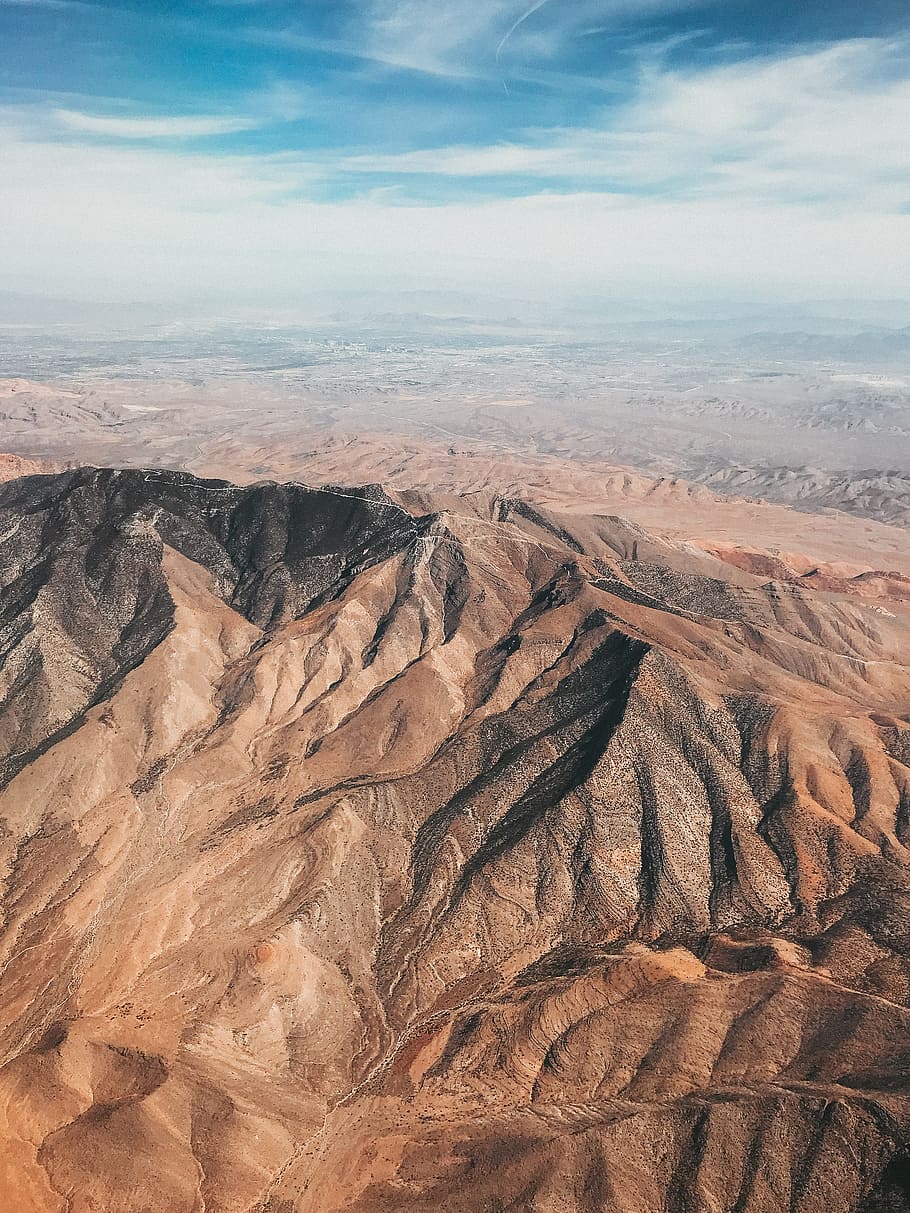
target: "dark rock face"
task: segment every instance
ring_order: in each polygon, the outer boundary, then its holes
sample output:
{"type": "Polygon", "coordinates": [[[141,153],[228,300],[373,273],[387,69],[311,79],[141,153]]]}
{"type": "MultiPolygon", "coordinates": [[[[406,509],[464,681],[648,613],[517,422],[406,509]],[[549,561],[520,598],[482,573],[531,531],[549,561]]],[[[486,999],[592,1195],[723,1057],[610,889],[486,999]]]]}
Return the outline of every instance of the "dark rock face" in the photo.
{"type": "Polygon", "coordinates": [[[88,706],[98,702],[165,637],[173,622],[172,603],[160,568],[163,542],[209,570],[226,601],[249,620],[263,627],[304,612],[325,592],[348,583],[365,561],[376,561],[413,541],[416,524],[378,490],[342,495],[272,484],[245,489],[172,472],[81,469],[54,476],[32,476],[0,486],[0,556],[4,570],[0,602],[4,672],[9,681],[4,688],[2,748],[7,778],[38,752],[44,743],[74,725],[88,706]]]}
{"type": "Polygon", "coordinates": [[[22,1213],[114,1211],[559,1210],[851,1213],[909,1209],[906,1166],[910,1141],[910,680],[907,612],[875,610],[842,595],[771,583],[612,518],[566,521],[516,501],[414,514],[377,488],[348,492],[266,484],[244,489],[175,473],[82,470],[0,486],[0,747],[5,785],[0,797],[0,1196],[22,1213]]]}

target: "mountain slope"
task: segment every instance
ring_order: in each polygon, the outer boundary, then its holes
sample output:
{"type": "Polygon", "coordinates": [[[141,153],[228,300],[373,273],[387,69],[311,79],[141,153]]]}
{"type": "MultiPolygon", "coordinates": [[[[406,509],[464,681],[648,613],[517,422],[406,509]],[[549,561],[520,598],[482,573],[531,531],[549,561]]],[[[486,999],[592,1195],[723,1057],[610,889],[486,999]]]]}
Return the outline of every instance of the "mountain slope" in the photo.
{"type": "Polygon", "coordinates": [[[832,589],[771,581],[613,518],[565,519],[519,502],[263,485],[242,489],[178,474],[84,469],[0,486],[3,780],[0,839],[0,1192],[16,1210],[449,1210],[527,1209],[880,1211],[908,1208],[910,967],[910,679],[907,605],[890,600],[887,611],[832,589]]]}

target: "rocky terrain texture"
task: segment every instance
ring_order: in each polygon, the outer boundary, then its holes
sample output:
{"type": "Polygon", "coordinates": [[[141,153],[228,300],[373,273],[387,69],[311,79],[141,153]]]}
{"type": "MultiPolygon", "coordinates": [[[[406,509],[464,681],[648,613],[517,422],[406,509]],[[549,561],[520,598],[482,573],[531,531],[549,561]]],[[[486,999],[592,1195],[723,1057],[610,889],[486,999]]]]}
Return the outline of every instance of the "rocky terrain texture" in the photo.
{"type": "Polygon", "coordinates": [[[4,482],[25,476],[62,470],[64,465],[50,461],[41,461],[25,459],[19,456],[0,453],[0,482],[4,482]]]}
{"type": "Polygon", "coordinates": [[[807,510],[835,509],[854,517],[906,526],[910,515],[910,379],[872,358],[869,370],[843,365],[732,362],[720,367],[706,354],[695,365],[675,363],[672,345],[662,357],[619,359],[611,347],[520,345],[428,348],[413,342],[296,343],[278,333],[260,333],[253,339],[112,341],[55,348],[44,334],[37,350],[0,338],[0,364],[50,372],[49,379],[0,378],[0,449],[35,459],[108,465],[144,463],[233,479],[315,479],[334,458],[346,483],[356,472],[346,456],[382,465],[366,472],[365,480],[389,480],[405,461],[440,466],[447,482],[460,473],[459,490],[474,485],[490,465],[507,464],[505,475],[488,486],[503,494],[512,480],[524,496],[539,497],[539,484],[552,495],[566,478],[582,481],[583,491],[567,507],[601,499],[603,482],[633,467],[644,480],[682,477],[736,497],[750,497],[807,510]]]}
{"type": "Polygon", "coordinates": [[[772,555],[807,554],[816,561],[852,566],[854,573],[883,570],[910,577],[906,528],[910,514],[910,438],[906,389],[836,379],[824,385],[785,375],[727,384],[733,396],[612,389],[596,402],[428,398],[423,386],[342,383],[335,392],[307,393],[292,376],[228,373],[218,360],[218,374],[181,379],[155,374],[92,378],[74,374],[46,383],[25,379],[0,379],[0,449],[18,453],[0,458],[0,479],[79,464],[140,466],[145,463],[246,484],[265,479],[423,489],[432,495],[481,492],[524,499],[560,512],[619,514],[674,540],[758,548],[772,555]],[[878,418],[869,431],[850,428],[862,418],[878,418]],[[806,458],[811,449],[813,467],[776,463],[806,458]],[[798,434],[812,434],[809,450],[799,446],[798,434]],[[844,440],[829,450],[825,443],[833,434],[844,440]]]}
{"type": "Polygon", "coordinates": [[[492,1213],[703,1213],[900,1213],[910,1208],[910,610],[900,577],[863,575],[753,551],[672,542],[613,515],[562,514],[512,497],[206,481],[176,472],[84,469],[16,479],[0,487],[0,1203],[18,1213],[492,1213]]]}
{"type": "Polygon", "coordinates": [[[431,499],[443,491],[461,496],[472,493],[504,494],[569,514],[616,513],[668,538],[706,544],[764,548],[769,555],[804,556],[860,571],[882,569],[910,576],[910,546],[907,542],[901,481],[895,474],[891,496],[883,487],[860,518],[834,506],[835,494],[847,491],[844,483],[831,492],[790,491],[798,477],[756,473],[718,474],[709,486],[675,475],[655,475],[594,460],[508,454],[465,445],[449,446],[372,434],[316,439],[311,444],[273,449],[243,458],[237,451],[216,448],[194,462],[194,470],[213,476],[228,467],[239,480],[256,480],[253,469],[288,478],[299,476],[310,483],[336,482],[354,485],[376,481],[391,487],[426,490],[431,499]]]}
{"type": "Polygon", "coordinates": [[[910,523],[910,475],[902,471],[834,472],[806,467],[741,468],[733,466],[702,475],[698,479],[712,489],[742,496],[750,496],[809,510],[836,509],[908,527],[910,523]]]}

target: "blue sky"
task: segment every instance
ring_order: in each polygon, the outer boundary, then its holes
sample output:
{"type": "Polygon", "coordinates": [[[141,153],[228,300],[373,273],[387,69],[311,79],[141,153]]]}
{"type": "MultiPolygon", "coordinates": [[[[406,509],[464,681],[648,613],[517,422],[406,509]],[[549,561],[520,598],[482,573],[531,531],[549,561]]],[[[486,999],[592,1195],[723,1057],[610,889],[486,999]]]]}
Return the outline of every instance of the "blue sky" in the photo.
{"type": "Polygon", "coordinates": [[[540,296],[595,292],[889,295],[899,292],[910,265],[910,17],[905,0],[542,0],[196,0],[179,4],[159,0],[0,0],[0,288],[72,295],[127,297],[293,298],[296,291],[420,286],[540,296]]]}

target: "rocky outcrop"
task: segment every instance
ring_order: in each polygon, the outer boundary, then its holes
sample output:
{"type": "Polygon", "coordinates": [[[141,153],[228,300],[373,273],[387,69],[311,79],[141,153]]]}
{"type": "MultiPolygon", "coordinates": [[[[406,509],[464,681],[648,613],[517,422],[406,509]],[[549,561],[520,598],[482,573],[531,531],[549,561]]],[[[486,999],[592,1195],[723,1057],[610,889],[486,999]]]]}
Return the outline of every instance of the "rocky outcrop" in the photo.
{"type": "Polygon", "coordinates": [[[0,489],[3,789],[0,798],[0,1194],[22,1213],[110,1211],[562,1210],[874,1213],[908,1208],[910,965],[910,685],[905,607],[882,614],[851,594],[774,580],[612,518],[564,519],[523,503],[393,498],[377,488],[352,491],[263,484],[243,489],[172,473],[83,470],[16,481],[0,489]]]}

